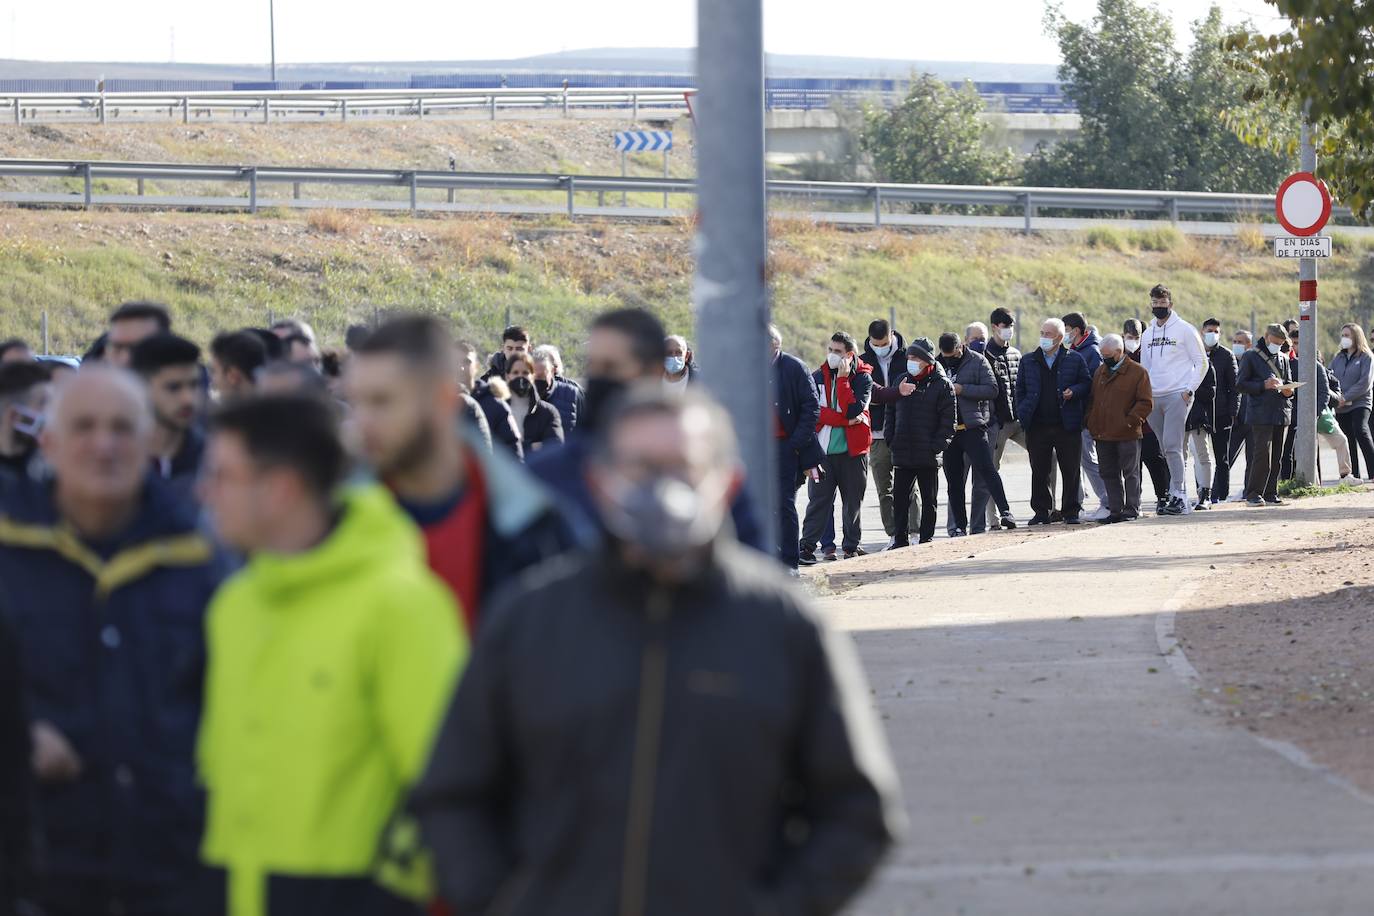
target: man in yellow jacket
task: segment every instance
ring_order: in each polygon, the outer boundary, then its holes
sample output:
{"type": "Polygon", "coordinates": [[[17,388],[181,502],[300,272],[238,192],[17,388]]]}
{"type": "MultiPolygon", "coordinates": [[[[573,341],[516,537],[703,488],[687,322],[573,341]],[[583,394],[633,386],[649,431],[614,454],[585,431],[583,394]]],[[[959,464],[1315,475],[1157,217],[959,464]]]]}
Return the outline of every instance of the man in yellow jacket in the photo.
{"type": "MultiPolygon", "coordinates": [[[[378,881],[379,848],[423,765],[468,647],[452,595],[427,567],[422,536],[380,486],[340,487],[348,467],[332,406],[311,395],[260,396],[225,408],[214,419],[200,491],[222,539],[249,556],[248,564],[217,593],[209,609],[207,687],[198,754],[209,803],[203,858],[228,871],[229,916],[292,916],[325,912],[333,916],[386,916],[419,913],[417,906],[384,889],[378,881]]],[[[419,897],[427,892],[422,882],[406,889],[419,897]]]]}

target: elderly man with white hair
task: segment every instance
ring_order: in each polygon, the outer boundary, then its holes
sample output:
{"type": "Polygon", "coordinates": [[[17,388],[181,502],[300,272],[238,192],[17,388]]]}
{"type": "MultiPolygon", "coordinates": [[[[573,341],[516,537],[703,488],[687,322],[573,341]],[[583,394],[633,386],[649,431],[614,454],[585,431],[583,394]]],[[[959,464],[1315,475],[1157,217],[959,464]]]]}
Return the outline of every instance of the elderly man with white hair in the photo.
{"type": "Polygon", "coordinates": [[[1099,466],[1105,489],[1108,514],[1102,523],[1115,523],[1139,518],[1141,487],[1141,442],[1144,427],[1153,409],[1152,387],[1148,371],[1126,355],[1123,337],[1110,333],[1102,341],[1100,347],[1102,361],[1093,380],[1092,401],[1087,418],[1087,429],[1096,444],[1099,466]]]}
{"type": "Polygon", "coordinates": [[[43,788],[37,808],[48,852],[41,860],[34,895],[40,912],[62,916],[116,912],[154,916],[212,912],[223,883],[197,862],[203,811],[193,760],[205,668],[204,609],[226,570],[221,556],[198,529],[196,509],[149,470],[149,449],[154,422],[146,390],[136,376],[122,369],[97,365],[83,370],[55,392],[40,441],[54,479],[5,491],[0,501],[0,580],[5,583],[4,611],[18,639],[33,736],[35,777],[43,788]]]}
{"type": "Polygon", "coordinates": [[[559,350],[555,346],[546,344],[535,347],[531,354],[534,362],[535,385],[542,399],[549,402],[558,410],[565,435],[569,434],[577,427],[585,406],[585,393],[579,384],[563,376],[563,364],[559,350]]]}
{"type": "Polygon", "coordinates": [[[1042,325],[1038,349],[1022,358],[1016,384],[1016,414],[1025,432],[1031,465],[1032,507],[1034,515],[1029,524],[1033,526],[1050,524],[1054,498],[1051,479],[1052,468],[1057,463],[1063,483],[1062,515],[1066,524],[1080,525],[1081,499],[1080,464],[1082,445],[1081,431],[1092,382],[1083,356],[1064,347],[1065,327],[1061,319],[1049,318],[1042,325]]]}
{"type": "Polygon", "coordinates": [[[689,385],[697,381],[697,370],[693,363],[693,354],[687,339],[680,335],[670,335],[665,338],[665,352],[663,378],[664,389],[670,392],[685,393],[689,385]]]}

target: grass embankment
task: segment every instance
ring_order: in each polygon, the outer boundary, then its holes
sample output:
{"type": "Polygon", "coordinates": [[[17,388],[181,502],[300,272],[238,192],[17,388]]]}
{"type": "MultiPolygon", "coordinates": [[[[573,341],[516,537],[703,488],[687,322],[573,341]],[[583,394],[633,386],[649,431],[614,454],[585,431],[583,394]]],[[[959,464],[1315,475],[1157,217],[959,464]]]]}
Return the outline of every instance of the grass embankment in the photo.
{"type": "MultiPolygon", "coordinates": [[[[269,316],[301,315],[312,322],[329,345],[340,342],[347,324],[368,320],[378,309],[421,308],[450,316],[460,334],[493,343],[508,315],[530,327],[535,337],[576,353],[587,321],[596,311],[618,304],[642,305],[662,315],[668,327],[691,334],[692,229],[684,223],[652,225],[456,217],[409,219],[332,211],[257,215],[44,211],[0,209],[0,334],[37,339],[41,312],[48,311],[53,352],[78,352],[98,333],[111,306],[127,298],[154,298],[171,304],[180,330],[203,342],[219,329],[263,323],[269,316]]],[[[1228,329],[1249,325],[1252,308],[1260,323],[1289,316],[1295,309],[1296,267],[1274,259],[1256,237],[1219,241],[1188,239],[1168,227],[1141,233],[1106,230],[1029,237],[1005,232],[850,231],[778,220],[770,244],[775,316],[791,349],[809,361],[818,360],[829,332],[841,327],[861,338],[869,320],[895,308],[899,329],[908,337],[958,330],[1000,305],[1022,313],[1024,345],[1034,346],[1040,318],[1081,309],[1104,331],[1119,329],[1122,319],[1148,312],[1147,290],[1160,281],[1172,287],[1181,312],[1191,320],[1220,316],[1228,329]]],[[[1322,272],[1322,344],[1330,352],[1339,322],[1374,305],[1374,269],[1363,246],[1343,239],[1322,272]]]]}

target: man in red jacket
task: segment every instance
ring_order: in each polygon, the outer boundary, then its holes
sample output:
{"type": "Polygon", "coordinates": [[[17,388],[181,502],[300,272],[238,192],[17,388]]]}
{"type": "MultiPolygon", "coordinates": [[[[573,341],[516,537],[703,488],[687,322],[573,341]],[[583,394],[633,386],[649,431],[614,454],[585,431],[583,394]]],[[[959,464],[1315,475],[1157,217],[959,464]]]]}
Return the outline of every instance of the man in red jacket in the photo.
{"type": "Polygon", "coordinates": [[[812,376],[821,405],[817,431],[818,442],[825,456],[820,479],[811,481],[808,493],[809,500],[803,530],[800,558],[800,565],[816,564],[815,547],[824,530],[826,519],[833,516],[835,496],[838,490],[842,504],[843,534],[842,545],[846,559],[862,555],[860,515],[868,476],[868,456],[872,440],[869,410],[873,387],[870,367],[857,357],[855,338],[844,332],[835,332],[828,344],[827,361],[812,376]]]}

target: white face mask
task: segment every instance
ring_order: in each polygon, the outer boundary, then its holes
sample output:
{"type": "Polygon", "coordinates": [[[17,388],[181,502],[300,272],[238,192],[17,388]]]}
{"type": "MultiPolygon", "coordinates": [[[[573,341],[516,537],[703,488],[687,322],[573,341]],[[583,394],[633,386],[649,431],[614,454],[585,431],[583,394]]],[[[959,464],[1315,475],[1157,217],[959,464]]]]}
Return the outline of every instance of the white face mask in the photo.
{"type": "Polygon", "coordinates": [[[1266,346],[1271,355],[1278,355],[1281,351],[1281,345],[1271,342],[1267,342],[1266,346]]]}
{"type": "Polygon", "coordinates": [[[1247,352],[1247,348],[1244,344],[1238,343],[1233,343],[1232,348],[1234,355],[1238,358],[1243,356],[1247,352]]]}
{"type": "Polygon", "coordinates": [[[1131,338],[1127,338],[1123,340],[1125,349],[1128,353],[1134,353],[1138,351],[1140,346],[1140,343],[1138,339],[1131,338]]]}
{"type": "Polygon", "coordinates": [[[1340,338],[1340,346],[1342,350],[1350,350],[1353,346],[1353,339],[1349,336],[1340,338]]]}
{"type": "Polygon", "coordinates": [[[894,348],[894,343],[890,341],[887,345],[881,347],[877,346],[873,346],[874,353],[881,358],[885,359],[890,356],[894,348]]]}
{"type": "Polygon", "coordinates": [[[1042,337],[1039,341],[1039,346],[1043,351],[1048,352],[1055,348],[1056,342],[1052,338],[1042,337]]]}
{"type": "Polygon", "coordinates": [[[926,364],[920,360],[913,359],[907,361],[907,369],[909,374],[913,376],[919,375],[924,369],[926,364]]]}
{"type": "Polygon", "coordinates": [[[998,330],[998,335],[1001,341],[1005,343],[1010,342],[1013,337],[1013,327],[1004,327],[999,329],[998,330]]]}
{"type": "Polygon", "coordinates": [[[839,353],[829,352],[827,355],[827,362],[831,370],[838,370],[839,367],[842,361],[842,357],[839,353]]]}
{"type": "Polygon", "coordinates": [[[1208,332],[1203,335],[1205,345],[1210,348],[1216,345],[1219,340],[1219,334],[1215,332],[1208,332]]]}

